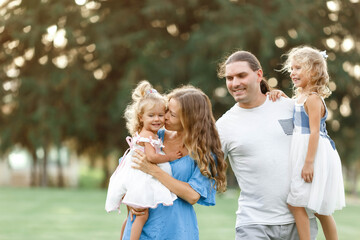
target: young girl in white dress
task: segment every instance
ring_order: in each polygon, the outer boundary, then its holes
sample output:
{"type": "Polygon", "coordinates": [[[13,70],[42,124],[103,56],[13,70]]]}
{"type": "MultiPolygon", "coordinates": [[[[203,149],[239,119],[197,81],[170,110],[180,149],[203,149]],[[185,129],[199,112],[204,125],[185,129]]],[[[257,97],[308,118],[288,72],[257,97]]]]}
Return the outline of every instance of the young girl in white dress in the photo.
{"type": "MultiPolygon", "coordinates": [[[[148,161],[155,163],[165,171],[171,175],[171,168],[168,162],[181,157],[181,153],[177,153],[170,155],[164,155],[161,149],[163,146],[161,140],[157,135],[158,130],[164,126],[166,106],[166,99],[154,89],[152,87],[150,83],[146,81],[141,81],[133,92],[132,97],[133,102],[126,108],[125,113],[126,125],[132,137],[127,137],[127,141],[130,147],[124,155],[119,165],[113,174],[110,179],[106,201],[105,208],[107,212],[118,210],[121,203],[144,212],[144,215],[136,217],[132,226],[130,239],[139,239],[144,225],[148,218],[148,208],[155,208],[158,204],[171,205],[177,197],[162,184],[150,175],[133,168],[132,156],[136,148],[146,153],[148,161]]],[[[124,222],[122,229],[122,234],[126,222],[124,222]]]]}
{"type": "MultiPolygon", "coordinates": [[[[324,98],[328,97],[331,93],[328,87],[329,79],[326,60],[327,56],[325,51],[321,52],[319,50],[306,46],[294,48],[288,52],[287,57],[282,70],[286,70],[290,72],[290,76],[294,85],[295,98],[294,119],[293,118],[294,128],[290,153],[290,157],[292,164],[292,176],[290,190],[287,200],[289,208],[294,216],[299,236],[301,240],[310,239],[310,230],[309,219],[305,208],[314,212],[315,216],[320,220],[324,234],[327,240],[332,239],[338,239],[336,225],[332,213],[336,210],[342,209],[345,205],[345,198],[343,181],[340,158],[333,142],[327,133],[325,120],[326,120],[328,113],[324,98]]],[[[281,94],[283,93],[274,91],[273,95],[281,94]]]]}

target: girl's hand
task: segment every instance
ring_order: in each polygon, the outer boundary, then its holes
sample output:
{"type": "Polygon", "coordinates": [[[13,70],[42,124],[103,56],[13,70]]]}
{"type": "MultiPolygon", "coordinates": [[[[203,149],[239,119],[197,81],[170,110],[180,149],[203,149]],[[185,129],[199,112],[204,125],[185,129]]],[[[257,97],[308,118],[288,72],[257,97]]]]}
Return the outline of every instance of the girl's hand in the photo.
{"type": "Polygon", "coordinates": [[[179,159],[183,157],[183,155],[181,151],[179,151],[175,154],[177,155],[177,159],[179,159]]]}
{"type": "Polygon", "coordinates": [[[166,155],[169,157],[170,161],[177,160],[175,159],[179,159],[183,156],[182,155],[181,151],[177,151],[179,152],[170,153],[166,155]]]}
{"type": "Polygon", "coordinates": [[[274,102],[279,99],[280,99],[281,96],[284,97],[288,98],[286,94],[283,91],[275,89],[276,90],[271,90],[271,91],[266,93],[267,97],[268,96],[270,97],[268,98],[274,102]]]}
{"type": "Polygon", "coordinates": [[[145,153],[139,150],[135,150],[134,154],[133,155],[133,162],[137,165],[131,166],[135,169],[136,169],[140,170],[148,174],[153,175],[157,167],[157,165],[152,163],[147,160],[145,153]]]}
{"type": "Polygon", "coordinates": [[[301,176],[304,180],[306,182],[311,183],[313,179],[314,169],[313,163],[310,163],[305,161],[304,167],[303,167],[302,171],[301,176]]]}

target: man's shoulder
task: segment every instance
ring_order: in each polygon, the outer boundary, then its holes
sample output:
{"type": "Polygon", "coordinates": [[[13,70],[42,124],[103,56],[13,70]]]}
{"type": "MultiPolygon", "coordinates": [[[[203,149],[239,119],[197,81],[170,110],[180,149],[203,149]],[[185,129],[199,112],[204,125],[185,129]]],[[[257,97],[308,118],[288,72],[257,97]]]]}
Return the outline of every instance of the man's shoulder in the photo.
{"type": "Polygon", "coordinates": [[[233,115],[236,108],[236,105],[233,106],[229,109],[216,121],[216,125],[221,124],[227,121],[232,118],[232,114],[233,115]]]}
{"type": "Polygon", "coordinates": [[[290,110],[292,111],[294,107],[295,100],[293,99],[282,97],[281,98],[277,100],[274,102],[269,100],[270,104],[268,105],[271,107],[273,107],[280,110],[286,110],[284,111],[290,110]]]}
{"type": "Polygon", "coordinates": [[[274,104],[294,104],[294,102],[295,100],[291,98],[281,97],[275,101],[272,101],[268,99],[268,101],[274,104]]]}

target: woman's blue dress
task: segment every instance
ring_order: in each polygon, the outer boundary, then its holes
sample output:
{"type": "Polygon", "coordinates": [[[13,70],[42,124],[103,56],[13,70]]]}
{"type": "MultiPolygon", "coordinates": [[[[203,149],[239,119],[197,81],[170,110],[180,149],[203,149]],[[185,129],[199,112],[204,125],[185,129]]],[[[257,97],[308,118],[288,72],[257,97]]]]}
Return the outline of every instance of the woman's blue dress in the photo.
{"type": "MultiPolygon", "coordinates": [[[[174,201],[173,206],[168,206],[158,205],[158,207],[154,209],[149,209],[149,217],[143,228],[140,240],[189,240],[199,240],[199,234],[197,220],[193,206],[180,198],[179,198],[174,201]]],[[[186,182],[196,191],[200,194],[200,198],[197,203],[202,205],[209,206],[215,205],[215,197],[216,191],[213,187],[214,181],[202,175],[195,161],[188,155],[170,162],[173,177],[178,180],[186,182]]],[[[132,223],[129,216],[124,232],[123,240],[127,240],[130,239],[130,235],[132,223]]],[[[158,134],[163,141],[165,130],[160,130],[158,134]]]]}

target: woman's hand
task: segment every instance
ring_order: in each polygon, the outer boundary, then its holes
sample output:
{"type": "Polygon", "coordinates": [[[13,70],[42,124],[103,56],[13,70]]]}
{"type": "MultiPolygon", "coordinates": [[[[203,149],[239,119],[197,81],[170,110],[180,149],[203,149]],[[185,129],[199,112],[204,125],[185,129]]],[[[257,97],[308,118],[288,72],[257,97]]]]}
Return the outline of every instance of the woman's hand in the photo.
{"type": "Polygon", "coordinates": [[[152,163],[147,160],[145,153],[139,150],[135,150],[134,154],[133,155],[133,162],[137,165],[131,166],[135,169],[141,170],[142,171],[153,176],[155,172],[158,167],[157,165],[152,163]]]}
{"type": "Polygon", "coordinates": [[[265,94],[270,97],[268,98],[274,102],[280,98],[281,96],[284,97],[288,98],[288,97],[284,92],[280,90],[275,89],[273,90],[270,91],[265,94]]]}

